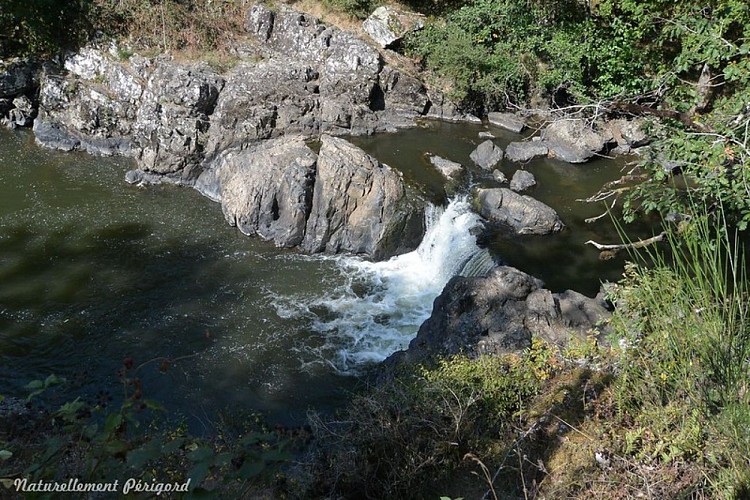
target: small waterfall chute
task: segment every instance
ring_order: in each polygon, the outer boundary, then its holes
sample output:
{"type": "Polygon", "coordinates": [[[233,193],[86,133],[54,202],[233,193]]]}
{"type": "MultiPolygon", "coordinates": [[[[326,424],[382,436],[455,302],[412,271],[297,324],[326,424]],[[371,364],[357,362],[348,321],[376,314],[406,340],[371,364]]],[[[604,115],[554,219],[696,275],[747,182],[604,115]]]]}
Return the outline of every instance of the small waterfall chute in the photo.
{"type": "Polygon", "coordinates": [[[342,373],[356,373],[361,366],[383,360],[397,350],[404,349],[415,335],[421,323],[429,317],[434,299],[440,294],[449,280],[456,275],[474,276],[486,274],[495,264],[488,251],[477,246],[474,230],[482,224],[481,219],[472,211],[466,197],[453,199],[446,207],[429,206],[426,211],[426,233],[417,250],[380,262],[370,262],[354,257],[337,257],[337,264],[347,281],[326,297],[297,301],[292,304],[279,302],[278,310],[288,316],[290,310],[296,310],[310,321],[310,328],[325,338],[324,346],[318,349],[321,357],[342,373]]]}

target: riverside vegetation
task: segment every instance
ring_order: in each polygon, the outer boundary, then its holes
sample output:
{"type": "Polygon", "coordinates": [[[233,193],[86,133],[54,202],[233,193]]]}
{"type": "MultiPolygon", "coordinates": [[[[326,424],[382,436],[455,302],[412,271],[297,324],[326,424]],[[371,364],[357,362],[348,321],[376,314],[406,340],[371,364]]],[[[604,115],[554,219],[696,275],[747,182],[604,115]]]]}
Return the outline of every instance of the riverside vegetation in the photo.
{"type": "MultiPolygon", "coordinates": [[[[21,465],[36,479],[60,476],[59,463],[77,464],[76,472],[101,479],[121,475],[171,479],[188,473],[209,478],[203,489],[258,496],[268,489],[288,497],[411,497],[560,498],[565,497],[742,498],[750,494],[750,427],[748,296],[743,232],[750,221],[750,195],[747,168],[750,115],[750,7],[742,0],[668,2],[661,0],[476,0],[464,2],[414,0],[410,6],[431,16],[425,28],[406,39],[405,52],[421,61],[429,75],[468,110],[482,112],[544,105],[549,113],[572,114],[594,122],[604,116],[645,115],[652,117],[651,134],[657,140],[619,184],[606,187],[601,195],[623,209],[615,214],[625,222],[644,217],[664,226],[666,243],[632,252],[623,280],[609,291],[615,307],[605,340],[592,336],[561,349],[537,341],[523,354],[471,359],[463,355],[410,368],[358,394],[337,419],[310,417],[312,443],[279,473],[263,474],[284,461],[279,435],[252,431],[245,436],[202,441],[168,425],[164,431],[136,422],[159,405],[143,402],[131,364],[124,364],[121,375],[125,389],[121,409],[97,414],[104,406],[70,402],[49,413],[45,430],[0,437],[0,477],[12,477],[21,465]]],[[[223,36],[241,21],[242,2],[144,0],[77,2],[60,17],[43,1],[6,3],[0,13],[4,53],[49,53],[61,45],[81,43],[94,29],[111,28],[111,35],[129,38],[134,49],[176,50],[199,47],[224,51],[223,36]],[[67,30],[55,29],[61,19],[67,30]]],[[[369,1],[327,0],[325,5],[363,18],[376,6],[369,1]]],[[[46,389],[55,378],[30,384],[30,390],[46,389]]]]}

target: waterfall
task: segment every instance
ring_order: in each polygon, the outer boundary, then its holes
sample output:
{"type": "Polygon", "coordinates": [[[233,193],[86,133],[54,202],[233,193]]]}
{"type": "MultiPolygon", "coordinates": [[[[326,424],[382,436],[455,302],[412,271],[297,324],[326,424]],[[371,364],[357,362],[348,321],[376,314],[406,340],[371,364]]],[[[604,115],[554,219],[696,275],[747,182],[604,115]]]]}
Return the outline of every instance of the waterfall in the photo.
{"type": "Polygon", "coordinates": [[[345,278],[345,284],[338,287],[327,297],[297,301],[293,307],[280,301],[276,311],[288,317],[293,309],[297,311],[292,315],[308,317],[310,329],[325,338],[324,347],[319,350],[322,357],[337,370],[343,373],[356,373],[360,367],[383,360],[395,351],[406,348],[421,324],[430,316],[433,302],[453,276],[460,275],[472,276],[484,274],[495,265],[487,251],[477,246],[473,230],[481,225],[481,220],[471,209],[465,197],[453,199],[446,207],[429,206],[426,211],[426,233],[417,250],[380,262],[370,262],[354,257],[336,257],[337,266],[345,278]]]}

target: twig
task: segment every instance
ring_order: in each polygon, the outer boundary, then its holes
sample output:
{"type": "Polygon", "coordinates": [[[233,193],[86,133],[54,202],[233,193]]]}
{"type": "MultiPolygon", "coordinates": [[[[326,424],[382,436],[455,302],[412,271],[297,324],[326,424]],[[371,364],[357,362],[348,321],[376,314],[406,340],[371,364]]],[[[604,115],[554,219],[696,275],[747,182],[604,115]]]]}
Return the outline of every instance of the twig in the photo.
{"type": "Polygon", "coordinates": [[[585,244],[589,244],[601,251],[605,250],[608,251],[619,251],[625,249],[635,249],[644,247],[663,240],[666,235],[665,230],[661,233],[653,237],[643,240],[639,240],[636,242],[624,244],[601,244],[589,239],[585,244]]]}
{"type": "Polygon", "coordinates": [[[466,453],[463,458],[465,460],[468,458],[472,460],[477,463],[480,467],[485,477],[485,480],[487,483],[493,496],[494,500],[498,500],[496,492],[493,485],[493,480],[489,474],[489,470],[483,462],[477,457],[472,453],[466,453]]]}
{"type": "Polygon", "coordinates": [[[597,216],[585,219],[584,222],[587,223],[592,223],[604,217],[610,213],[614,208],[617,202],[617,198],[615,198],[610,206],[601,214],[597,216]]]}

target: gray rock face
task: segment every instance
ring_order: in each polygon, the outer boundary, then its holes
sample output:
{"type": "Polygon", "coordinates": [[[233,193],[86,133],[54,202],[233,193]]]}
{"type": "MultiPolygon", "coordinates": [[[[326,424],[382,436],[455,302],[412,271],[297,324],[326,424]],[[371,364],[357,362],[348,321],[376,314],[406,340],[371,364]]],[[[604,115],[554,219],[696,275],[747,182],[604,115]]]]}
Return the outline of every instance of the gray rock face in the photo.
{"type": "Polygon", "coordinates": [[[520,133],[525,127],[525,121],[520,117],[512,113],[506,113],[492,112],[488,114],[488,120],[491,124],[515,133],[520,133]]]}
{"type": "Polygon", "coordinates": [[[32,125],[34,117],[36,116],[36,110],[30,98],[24,95],[21,95],[11,100],[6,113],[2,113],[4,116],[7,112],[7,116],[3,117],[0,121],[3,121],[9,128],[26,127],[32,125]]]}
{"type": "Polygon", "coordinates": [[[334,253],[345,252],[367,255],[377,259],[392,255],[395,248],[407,245],[414,249],[419,239],[409,235],[415,235],[414,227],[421,224],[421,214],[410,206],[405,186],[399,174],[344,140],[324,135],[319,155],[311,213],[307,222],[305,237],[301,246],[305,251],[334,253]]]}
{"type": "Polygon", "coordinates": [[[10,60],[0,60],[0,99],[11,98],[28,93],[34,87],[34,64],[30,61],[19,59],[12,59],[10,60]]]}
{"type": "Polygon", "coordinates": [[[450,356],[462,352],[472,355],[487,353],[503,353],[522,350],[530,346],[532,338],[538,337],[559,346],[567,344],[571,338],[584,335],[609,314],[600,300],[589,298],[570,290],[560,294],[555,294],[544,288],[541,281],[512,267],[500,266],[484,277],[454,277],[446,286],[441,294],[435,301],[431,316],[423,324],[405,352],[395,354],[389,362],[397,364],[401,362],[419,363],[440,356],[450,356]]]}
{"type": "Polygon", "coordinates": [[[505,157],[509,160],[515,162],[526,162],[538,157],[547,156],[549,150],[546,144],[541,141],[524,141],[522,142],[512,142],[507,145],[505,152],[505,157]]]}
{"type": "MultiPolygon", "coordinates": [[[[35,129],[39,143],[68,150],[79,149],[102,155],[120,154],[136,157],[140,171],[165,176],[165,181],[193,185],[205,166],[226,149],[250,146],[256,142],[290,133],[316,136],[323,132],[334,134],[367,134],[415,125],[414,118],[437,112],[452,117],[449,103],[435,104],[420,81],[398,69],[385,65],[377,50],[355,35],[324,24],[314,17],[283,7],[277,12],[258,4],[247,11],[245,28],[256,41],[253,59],[240,64],[224,78],[205,65],[181,64],[164,57],[149,60],[135,55],[127,61],[117,60],[115,47],[87,47],[65,58],[63,70],[44,76],[41,86],[39,119],[35,129]]],[[[0,78],[0,85],[18,90],[26,84],[19,78],[0,78]]],[[[139,175],[140,182],[157,180],[153,175],[139,175]]],[[[0,111],[8,112],[12,103],[1,101],[0,111]]],[[[27,120],[18,114],[13,123],[27,120]]]]}
{"type": "Polygon", "coordinates": [[[451,161],[436,155],[429,154],[428,159],[433,166],[445,177],[449,179],[458,176],[463,169],[463,166],[459,163],[451,161]]]}
{"type": "Polygon", "coordinates": [[[386,48],[401,40],[404,36],[413,31],[420,29],[424,26],[424,16],[417,14],[398,10],[390,6],[379,6],[363,23],[363,29],[380,47],[386,48]]]}
{"type": "Polygon", "coordinates": [[[307,64],[294,60],[271,59],[257,63],[241,63],[228,74],[224,90],[220,93],[210,124],[206,148],[206,158],[211,159],[225,149],[245,146],[261,140],[279,136],[285,133],[309,135],[315,135],[320,127],[319,119],[318,72],[307,64]]]}
{"type": "Polygon", "coordinates": [[[184,181],[189,182],[197,177],[207,139],[209,124],[209,115],[213,113],[218,96],[224,85],[224,80],[206,65],[195,65],[185,66],[173,64],[158,65],[148,80],[136,116],[134,131],[137,144],[141,149],[139,165],[143,170],[165,175],[179,175],[184,181]]]}
{"type": "Polygon", "coordinates": [[[225,151],[217,160],[214,167],[220,188],[222,209],[227,221],[238,228],[243,234],[250,235],[256,234],[267,240],[273,240],[278,247],[293,247],[303,240],[307,214],[310,212],[317,155],[307,147],[302,138],[287,138],[263,142],[250,149],[225,151]]]}
{"type": "Polygon", "coordinates": [[[564,226],[554,209],[528,196],[518,194],[506,188],[494,188],[492,189],[480,189],[477,194],[477,199],[480,215],[491,221],[509,229],[515,234],[528,234],[541,235],[548,234],[562,230],[564,226]]]}
{"type": "Polygon", "coordinates": [[[602,151],[608,141],[608,137],[592,129],[585,121],[578,119],[562,120],[551,123],[543,130],[541,137],[548,147],[550,151],[556,158],[569,163],[584,163],[596,154],[602,151]]]}
{"type": "Polygon", "coordinates": [[[480,144],[470,155],[471,160],[480,167],[486,170],[492,170],[503,158],[503,150],[495,145],[492,140],[487,140],[480,144]]]}
{"type": "Polygon", "coordinates": [[[529,172],[525,170],[517,170],[514,174],[510,182],[510,188],[512,191],[519,192],[524,191],[533,187],[537,184],[534,176],[529,172]]]}

